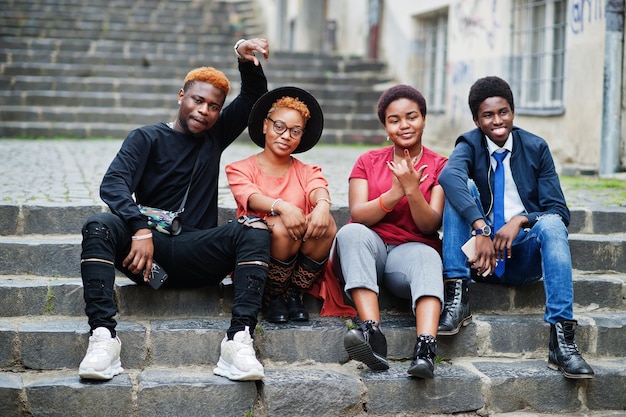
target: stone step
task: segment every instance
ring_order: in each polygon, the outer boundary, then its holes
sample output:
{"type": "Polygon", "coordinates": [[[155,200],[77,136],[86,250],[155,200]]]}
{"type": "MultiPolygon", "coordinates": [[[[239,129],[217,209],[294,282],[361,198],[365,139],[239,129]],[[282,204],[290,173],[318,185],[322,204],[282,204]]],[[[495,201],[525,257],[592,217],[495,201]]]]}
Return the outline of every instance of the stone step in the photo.
{"type": "MultiPolygon", "coordinates": [[[[113,87],[107,91],[103,85],[87,86],[88,91],[76,91],[61,89],[56,86],[50,89],[29,90],[21,93],[16,89],[0,92],[0,105],[4,109],[3,114],[7,116],[6,120],[22,120],[14,115],[19,111],[35,112],[40,115],[49,108],[51,117],[59,117],[62,111],[78,114],[89,112],[102,113],[108,111],[129,111],[129,109],[138,107],[145,112],[176,111],[177,87],[173,87],[169,92],[163,92],[163,87],[157,87],[154,92],[148,84],[144,90],[135,87],[135,91],[124,91],[121,86],[113,87]],[[146,102],[155,103],[148,107],[139,107],[140,102],[146,102]]],[[[317,85],[300,82],[289,83],[306,89],[316,96],[325,114],[325,119],[352,117],[376,120],[377,124],[376,129],[381,128],[376,115],[372,110],[378,99],[379,94],[371,91],[357,91],[343,92],[344,88],[335,89],[334,85],[317,85]],[[343,107],[344,112],[334,113],[343,107]]],[[[239,93],[238,85],[227,98],[227,103],[239,93]]],[[[273,88],[277,86],[273,81],[268,88],[273,88]]]]}
{"type": "MultiPolygon", "coordinates": [[[[131,93],[175,94],[181,86],[181,79],[175,78],[124,78],[96,76],[87,78],[76,76],[17,75],[13,76],[0,76],[0,85],[3,91],[18,91],[24,93],[32,91],[96,92],[131,93]]],[[[319,75],[311,71],[294,75],[290,73],[283,73],[284,77],[277,77],[275,72],[272,68],[268,84],[273,87],[287,84],[288,80],[314,93],[318,99],[327,99],[331,98],[343,101],[342,105],[348,105],[353,108],[357,103],[349,103],[349,100],[371,100],[377,102],[380,92],[372,90],[372,85],[362,83],[359,75],[335,73],[335,77],[319,80],[319,75]]],[[[222,70],[232,81],[231,94],[239,91],[239,73],[229,65],[222,70]]]]}
{"type": "MultiPolygon", "coordinates": [[[[29,51],[22,52],[0,51],[0,58],[4,63],[1,74],[18,77],[27,74],[46,76],[63,77],[62,70],[67,70],[69,65],[80,69],[81,74],[85,74],[89,66],[106,67],[92,70],[95,77],[105,73],[114,78],[118,75],[128,75],[129,67],[164,69],[171,67],[174,59],[182,70],[204,65],[210,65],[220,69],[233,67],[232,45],[221,45],[220,49],[213,51],[202,51],[202,54],[177,50],[176,55],[168,54],[155,55],[147,51],[141,51],[133,54],[127,53],[116,55],[112,52],[88,53],[81,51],[69,53],[60,53],[56,51],[33,53],[29,51]]],[[[313,59],[305,64],[306,58],[295,62],[293,57],[286,56],[282,59],[272,52],[271,59],[264,64],[268,76],[281,79],[300,79],[316,85],[338,84],[347,91],[347,85],[364,88],[378,82],[389,80],[376,72],[376,68],[356,71],[345,71],[336,60],[328,61],[313,59]]],[[[154,79],[167,78],[171,73],[154,73],[154,79]]]]}
{"type": "Polygon", "coordinates": [[[88,55],[106,53],[114,57],[118,55],[129,55],[147,53],[151,56],[162,57],[170,55],[183,56],[190,54],[205,54],[209,56],[225,52],[232,53],[232,40],[231,36],[206,34],[195,39],[191,42],[171,42],[161,41],[141,42],[124,40],[120,41],[114,41],[105,39],[74,37],[65,39],[41,37],[2,37],[3,53],[7,53],[11,58],[15,54],[30,54],[49,53],[64,54],[81,53],[88,55]]]}
{"type": "MultiPolygon", "coordinates": [[[[234,31],[242,29],[245,34],[259,33],[256,16],[250,1],[205,2],[180,1],[172,5],[164,2],[134,3],[129,7],[123,2],[115,7],[91,2],[62,1],[55,3],[27,1],[7,8],[9,12],[0,16],[0,35],[3,47],[0,53],[0,108],[4,122],[0,128],[0,137],[71,138],[122,138],[136,126],[170,119],[175,108],[168,112],[180,82],[190,68],[208,64],[224,70],[235,83],[240,79],[233,60],[232,43],[243,35],[234,31]],[[243,28],[234,29],[232,21],[237,21],[243,28]],[[101,109],[108,109],[103,117],[101,109]]],[[[324,53],[299,53],[272,50],[271,59],[264,65],[271,89],[281,85],[296,85],[309,90],[319,99],[327,116],[322,143],[379,144],[384,140],[374,109],[380,93],[376,87],[389,81],[383,63],[356,58],[345,58],[324,53]]]]}
{"type": "Polygon", "coordinates": [[[43,38],[63,41],[75,39],[80,32],[80,38],[114,42],[157,43],[177,44],[182,43],[191,43],[204,40],[212,41],[221,40],[228,44],[236,41],[236,34],[227,24],[222,30],[217,26],[203,29],[199,27],[191,30],[167,31],[172,26],[167,22],[153,24],[161,29],[157,31],[141,30],[134,28],[127,30],[121,25],[117,24],[113,30],[106,30],[106,26],[110,23],[100,21],[95,23],[91,26],[80,29],[68,28],[74,25],[70,21],[67,27],[57,27],[45,28],[46,24],[41,25],[17,27],[8,24],[0,27],[0,37],[16,37],[24,39],[35,38],[43,38]]]}
{"type": "MultiPolygon", "coordinates": [[[[0,235],[47,234],[74,234],[81,229],[83,222],[92,214],[108,210],[104,203],[80,205],[77,200],[66,205],[55,204],[47,205],[30,205],[0,204],[0,235]]],[[[608,241],[614,244],[619,241],[621,234],[613,232],[626,230],[626,211],[614,208],[610,210],[601,207],[592,209],[578,208],[571,208],[571,222],[569,228],[570,238],[575,239],[585,240],[583,235],[597,235],[590,239],[602,241],[603,236],[607,236],[608,241]]],[[[349,222],[348,208],[344,206],[348,201],[336,201],[333,206],[332,213],[339,227],[349,222]]],[[[218,216],[220,224],[235,216],[234,205],[230,207],[219,207],[218,216]]],[[[122,142],[113,142],[110,147],[115,150],[122,142]]],[[[226,189],[219,191],[227,195],[231,192],[226,189]]],[[[99,184],[96,184],[93,191],[97,192],[99,184]]],[[[94,146],[94,151],[100,150],[94,146]]],[[[250,152],[257,148],[250,148],[250,152]]]]}
{"type": "MultiPolygon", "coordinates": [[[[61,235],[47,234],[45,235],[10,235],[0,236],[0,274],[26,274],[31,273],[42,275],[77,276],[77,264],[72,260],[79,259],[81,235],[61,235]]],[[[589,234],[570,234],[569,238],[573,269],[589,271],[612,271],[622,273],[626,272],[626,234],[621,233],[607,235],[589,234]]],[[[74,230],[80,231],[80,227],[74,230]]]]}
{"type": "MultiPolygon", "coordinates": [[[[31,106],[0,106],[0,112],[3,116],[3,121],[15,123],[48,123],[52,126],[62,123],[89,124],[112,124],[118,127],[132,125],[137,126],[171,120],[175,117],[176,110],[166,108],[160,109],[143,109],[135,107],[88,107],[84,106],[78,107],[57,106],[53,107],[31,106]]],[[[371,111],[366,114],[339,114],[332,112],[327,112],[324,118],[324,128],[327,134],[333,131],[344,131],[349,134],[350,130],[373,131],[377,130],[381,124],[378,119],[371,111]]],[[[169,94],[163,97],[163,102],[169,105],[175,98],[175,94],[169,94]]],[[[129,96],[133,101],[142,99],[137,95],[129,96]]],[[[72,102],[69,96],[66,101],[72,102]]],[[[377,135],[382,138],[382,134],[377,135]]]]}
{"type": "MultiPolygon", "coordinates": [[[[203,62],[216,66],[226,58],[231,62],[233,55],[231,39],[210,38],[200,44],[196,38],[193,43],[183,42],[117,42],[74,39],[69,40],[45,39],[34,39],[8,38],[4,43],[0,56],[5,64],[47,64],[119,65],[124,66],[140,64],[144,66],[171,66],[173,62],[187,62],[191,65],[198,65],[203,62]]],[[[282,51],[272,50],[267,64],[275,70],[290,73],[297,71],[323,74],[321,78],[327,80],[332,79],[330,72],[340,74],[368,74],[373,77],[380,77],[385,68],[384,63],[357,58],[345,59],[331,54],[282,51]]]]}
{"type": "MultiPolygon", "coordinates": [[[[83,293],[78,257],[58,257],[53,262],[67,264],[67,269],[76,274],[69,277],[63,277],[58,274],[43,274],[35,275],[31,272],[17,275],[5,270],[0,277],[0,317],[14,317],[45,314],[50,315],[59,314],[83,317],[84,313],[83,293]]],[[[144,313],[150,317],[184,317],[190,315],[229,315],[232,303],[232,287],[225,285],[208,286],[201,289],[165,289],[154,291],[148,287],[138,286],[122,274],[118,274],[115,291],[120,314],[124,316],[144,313]]],[[[545,302],[544,285],[540,282],[526,287],[512,287],[475,283],[471,284],[470,296],[472,311],[480,313],[515,314],[520,311],[535,314],[543,313],[545,302]]],[[[626,311],[626,274],[606,273],[595,273],[575,270],[573,274],[574,300],[576,311],[582,314],[604,311],[626,311]]],[[[392,296],[384,287],[381,291],[379,304],[382,310],[404,314],[412,314],[408,301],[392,296]]],[[[307,294],[304,301],[312,314],[317,314],[322,306],[321,301],[307,294]]]]}
{"type": "Polygon", "coordinates": [[[122,2],[113,7],[105,3],[75,4],[61,2],[51,5],[43,5],[37,2],[19,2],[3,9],[8,13],[3,13],[0,22],[2,35],[21,36],[43,36],[61,38],[76,37],[77,30],[83,38],[94,39],[98,38],[115,39],[152,40],[156,38],[172,38],[208,33],[236,35],[237,29],[230,20],[235,17],[245,26],[254,16],[250,9],[250,2],[230,2],[231,8],[224,7],[220,2],[205,2],[183,1],[156,4],[152,2],[130,4],[122,2]]]}
{"type": "MultiPolygon", "coordinates": [[[[148,317],[153,308],[138,315],[118,315],[116,329],[122,341],[122,356],[126,367],[142,369],[151,366],[187,366],[218,362],[219,346],[229,324],[229,316],[197,315],[158,317],[148,317]]],[[[75,368],[84,355],[87,347],[89,328],[86,317],[53,315],[0,317],[0,369],[18,371],[75,368]]],[[[472,322],[455,336],[438,336],[437,356],[443,360],[460,357],[486,358],[501,357],[516,359],[547,359],[550,329],[543,321],[542,314],[488,314],[474,313],[472,322]]],[[[273,324],[260,319],[255,332],[255,344],[259,360],[292,364],[308,361],[343,364],[350,358],[343,346],[343,338],[351,321],[335,317],[314,317],[307,323],[273,324]]],[[[626,357],[626,312],[622,311],[576,312],[575,317],[578,321],[576,340],[580,350],[588,360],[626,357]]],[[[382,314],[381,325],[388,344],[388,359],[392,361],[411,360],[416,339],[414,316],[407,314],[382,314]]]]}
{"type": "Polygon", "coordinates": [[[590,233],[601,234],[609,234],[626,230],[626,207],[605,207],[596,205],[594,208],[588,208],[580,207],[570,208],[571,216],[571,220],[568,229],[570,233],[586,234],[590,233]]]}
{"type": "MultiPolygon", "coordinates": [[[[100,86],[95,86],[95,90],[76,91],[59,89],[22,91],[14,90],[0,92],[0,104],[6,121],[21,121],[28,116],[40,118],[45,115],[48,120],[59,122],[67,121],[63,115],[67,112],[79,115],[89,112],[100,113],[110,111],[119,113],[138,108],[146,111],[175,114],[176,108],[171,104],[176,101],[178,88],[173,80],[158,87],[148,86],[145,91],[126,91],[116,88],[106,91],[100,86]],[[170,87],[169,92],[153,92],[164,90],[166,85],[170,87]],[[18,115],[26,112],[25,116],[18,115]],[[147,107],[144,103],[151,103],[147,107]],[[122,91],[110,91],[116,89],[122,91]]],[[[298,82],[288,82],[284,84],[295,85],[307,89],[317,98],[325,114],[325,120],[340,120],[350,117],[360,120],[374,121],[376,125],[367,126],[369,129],[382,130],[374,110],[379,94],[371,91],[360,91],[348,88],[336,88],[332,85],[320,85],[308,84],[299,80],[290,80],[298,82]],[[335,112],[341,108],[342,112],[335,112]]],[[[138,113],[135,127],[148,123],[142,120],[143,113],[138,113]]],[[[238,92],[234,89],[228,98],[233,99],[238,92]]],[[[270,88],[274,88],[277,83],[271,83],[270,88]]]]}
{"type": "Polygon", "coordinates": [[[623,410],[626,406],[623,388],[626,383],[626,365],[620,360],[601,360],[593,363],[597,377],[592,380],[570,381],[547,367],[545,360],[522,360],[459,358],[450,363],[437,364],[434,380],[411,379],[406,376],[407,363],[392,364],[390,371],[376,372],[359,370],[352,361],[343,366],[309,363],[287,368],[278,364],[266,364],[264,382],[234,382],[212,375],[213,365],[186,367],[130,369],[106,383],[80,381],[74,370],[14,373],[0,373],[0,412],[3,416],[44,415],[71,417],[127,416],[132,417],[260,416],[285,417],[302,416],[354,417],[369,415],[388,417],[427,415],[491,415],[523,411],[539,417],[545,413],[574,416],[608,416],[609,410],[623,410]]]}
{"type": "MultiPolygon", "coordinates": [[[[14,78],[27,76],[32,78],[37,77],[52,77],[62,79],[66,77],[76,77],[80,79],[80,84],[89,84],[93,77],[97,79],[108,77],[112,79],[111,86],[121,83],[116,78],[159,80],[175,83],[178,89],[180,82],[190,69],[208,64],[222,70],[232,82],[238,84],[240,78],[230,54],[214,59],[208,60],[196,57],[189,57],[185,58],[188,62],[176,66],[166,65],[160,67],[149,57],[136,57],[126,65],[111,65],[105,57],[97,59],[102,64],[76,63],[33,63],[17,62],[7,63],[0,67],[0,74],[4,78],[3,84],[10,86],[14,78]]],[[[379,74],[334,72],[330,75],[325,75],[311,66],[306,70],[296,70],[288,71],[282,70],[277,67],[280,63],[271,63],[262,64],[269,82],[279,85],[297,84],[305,88],[318,89],[322,86],[336,86],[348,96],[344,100],[352,100],[361,98],[378,99],[380,92],[373,90],[374,85],[389,81],[387,77],[379,74]]]]}
{"type": "Polygon", "coordinates": [[[604,270],[626,272],[626,233],[613,233],[609,234],[569,234],[570,249],[572,256],[572,263],[574,268],[593,271],[604,270]]]}
{"type": "MultiPolygon", "coordinates": [[[[171,118],[176,112],[176,87],[172,87],[169,92],[163,92],[164,87],[157,87],[155,91],[150,91],[148,86],[145,91],[113,91],[122,89],[114,86],[106,92],[106,87],[97,85],[90,91],[79,92],[61,89],[41,90],[31,90],[20,93],[16,90],[0,93],[0,111],[3,115],[3,120],[9,122],[94,122],[111,123],[111,118],[121,124],[133,124],[133,128],[150,123],[152,116],[171,118]],[[139,107],[140,103],[148,101],[156,107],[139,107]],[[125,114],[122,120],[116,119],[125,114]]],[[[316,96],[325,114],[325,129],[350,128],[361,128],[380,135],[382,130],[379,120],[372,109],[377,103],[373,93],[358,94],[354,90],[342,97],[342,90],[329,86],[316,86],[295,82],[290,84],[306,89],[316,96]],[[338,122],[349,122],[350,126],[334,125],[338,122]]],[[[227,103],[239,92],[234,90],[227,98],[227,103]]],[[[269,89],[276,87],[273,82],[269,89]]]]}
{"type": "Polygon", "coordinates": [[[111,8],[102,2],[99,6],[95,3],[88,8],[58,4],[49,8],[43,8],[34,3],[30,4],[20,1],[19,6],[3,12],[1,21],[5,31],[9,28],[19,29],[18,34],[26,34],[33,30],[44,30],[48,33],[53,32],[57,34],[72,30],[79,30],[85,35],[94,35],[99,38],[106,38],[114,36],[111,32],[125,31],[129,33],[161,34],[181,32],[181,21],[185,21],[185,33],[194,33],[201,34],[209,32],[220,33],[206,24],[218,25],[221,21],[221,29],[227,32],[230,27],[228,20],[228,10],[214,7],[215,2],[172,2],[169,8],[157,8],[147,4],[131,7],[127,7],[119,13],[111,13],[111,8]],[[28,19],[24,18],[28,12],[28,19]],[[170,27],[164,27],[167,23],[170,27]]]}

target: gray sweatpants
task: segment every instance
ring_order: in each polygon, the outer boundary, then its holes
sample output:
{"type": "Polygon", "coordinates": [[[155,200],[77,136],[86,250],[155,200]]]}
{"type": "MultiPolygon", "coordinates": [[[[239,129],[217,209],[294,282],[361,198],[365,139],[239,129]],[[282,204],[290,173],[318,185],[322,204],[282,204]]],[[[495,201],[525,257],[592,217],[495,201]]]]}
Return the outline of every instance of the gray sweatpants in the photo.
{"type": "Polygon", "coordinates": [[[431,296],[439,298],[443,306],[443,290],[442,261],[440,256],[436,250],[425,244],[417,242],[410,242],[398,245],[386,245],[377,233],[366,226],[356,223],[347,223],[337,232],[334,253],[333,265],[339,278],[345,282],[344,291],[350,298],[350,290],[354,288],[366,288],[379,294],[379,286],[383,285],[394,295],[398,297],[411,300],[413,313],[418,299],[425,296],[431,296]]]}

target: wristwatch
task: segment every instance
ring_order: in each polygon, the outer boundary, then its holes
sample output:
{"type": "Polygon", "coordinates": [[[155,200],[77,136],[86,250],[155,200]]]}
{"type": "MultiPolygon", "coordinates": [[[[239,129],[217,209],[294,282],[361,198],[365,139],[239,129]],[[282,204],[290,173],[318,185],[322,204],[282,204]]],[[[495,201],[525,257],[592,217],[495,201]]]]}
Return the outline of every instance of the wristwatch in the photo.
{"type": "Polygon", "coordinates": [[[472,236],[481,235],[488,237],[491,235],[491,228],[489,225],[485,224],[482,228],[476,229],[472,231],[472,236]]]}

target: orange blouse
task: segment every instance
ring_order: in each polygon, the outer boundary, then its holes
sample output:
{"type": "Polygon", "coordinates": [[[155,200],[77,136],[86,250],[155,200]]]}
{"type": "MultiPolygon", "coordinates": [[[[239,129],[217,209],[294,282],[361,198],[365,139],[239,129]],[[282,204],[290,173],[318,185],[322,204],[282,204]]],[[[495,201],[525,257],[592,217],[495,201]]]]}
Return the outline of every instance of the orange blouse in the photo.
{"type": "Polygon", "coordinates": [[[320,167],[304,163],[293,157],[293,164],[283,177],[273,177],[266,174],[258,163],[255,154],[245,159],[226,165],[225,169],[229,185],[237,204],[237,216],[248,214],[256,215],[262,218],[266,218],[270,214],[251,211],[248,206],[248,201],[251,195],[257,193],[274,198],[280,198],[302,209],[307,216],[311,211],[313,206],[309,200],[310,193],[315,189],[328,187],[328,182],[323,176],[320,167]]]}

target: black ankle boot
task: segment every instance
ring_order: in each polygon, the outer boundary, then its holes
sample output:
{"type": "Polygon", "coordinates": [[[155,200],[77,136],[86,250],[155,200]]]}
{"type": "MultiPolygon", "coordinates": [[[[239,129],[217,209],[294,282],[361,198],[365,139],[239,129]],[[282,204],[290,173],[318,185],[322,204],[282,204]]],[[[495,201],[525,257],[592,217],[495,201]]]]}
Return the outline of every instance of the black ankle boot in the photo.
{"type": "Polygon", "coordinates": [[[355,329],[348,330],[344,337],[344,346],[350,357],[366,364],[370,369],[377,370],[386,370],[390,368],[387,359],[387,344],[385,336],[381,331],[377,322],[372,320],[367,320],[362,323],[355,329]]]}
{"type": "Polygon", "coordinates": [[[288,315],[287,306],[284,295],[275,295],[268,298],[263,304],[263,316],[266,321],[273,323],[284,323],[288,322],[288,315]]]}
{"type": "Polygon", "coordinates": [[[462,326],[467,326],[472,320],[472,316],[470,308],[467,284],[467,279],[457,279],[444,282],[444,307],[439,320],[438,335],[453,335],[457,334],[462,326]]]}
{"type": "Polygon", "coordinates": [[[548,365],[551,369],[560,370],[565,377],[573,379],[586,379],[594,377],[594,372],[582,357],[574,340],[577,322],[573,320],[569,321],[564,320],[551,325],[549,348],[549,356],[548,365]]]}
{"type": "Polygon", "coordinates": [[[303,293],[293,288],[291,288],[288,290],[286,302],[287,306],[289,320],[298,321],[304,322],[309,320],[309,314],[305,307],[303,303],[302,297],[303,293]]]}
{"type": "Polygon", "coordinates": [[[408,371],[409,375],[413,377],[426,378],[432,379],[434,376],[434,363],[437,340],[432,336],[427,334],[423,334],[418,336],[413,355],[413,359],[408,371]]]}

